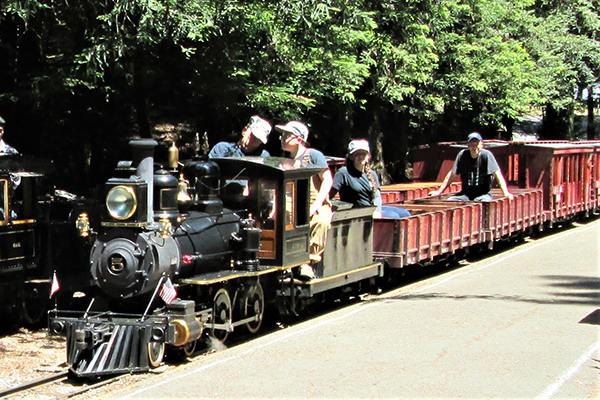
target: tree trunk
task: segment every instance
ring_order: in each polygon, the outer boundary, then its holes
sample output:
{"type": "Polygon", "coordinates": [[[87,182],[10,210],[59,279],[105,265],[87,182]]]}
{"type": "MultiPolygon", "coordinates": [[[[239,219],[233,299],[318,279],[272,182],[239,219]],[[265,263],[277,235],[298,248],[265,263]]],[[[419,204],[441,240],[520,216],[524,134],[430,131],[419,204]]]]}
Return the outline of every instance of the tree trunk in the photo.
{"type": "Polygon", "coordinates": [[[384,138],[382,130],[380,111],[381,113],[380,105],[375,102],[372,106],[372,118],[368,128],[368,135],[371,148],[371,162],[375,171],[379,174],[381,183],[383,184],[389,182],[390,178],[385,167],[385,163],[383,157],[383,138],[384,138]]]}
{"type": "Polygon", "coordinates": [[[549,104],[546,106],[544,118],[539,138],[551,140],[565,140],[571,138],[573,130],[573,117],[574,109],[572,104],[562,109],[557,109],[549,104]]]}

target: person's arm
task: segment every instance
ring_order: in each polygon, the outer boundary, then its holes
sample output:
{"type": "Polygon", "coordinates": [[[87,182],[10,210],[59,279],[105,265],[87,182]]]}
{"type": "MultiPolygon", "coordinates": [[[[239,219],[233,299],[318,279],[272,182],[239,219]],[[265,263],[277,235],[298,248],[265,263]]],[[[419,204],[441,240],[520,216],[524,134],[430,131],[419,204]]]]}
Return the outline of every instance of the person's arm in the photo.
{"type": "Polygon", "coordinates": [[[373,201],[373,205],[377,207],[373,214],[373,218],[376,219],[381,219],[382,217],[382,202],[381,193],[379,189],[377,189],[377,193],[373,201]]]}
{"type": "Polygon", "coordinates": [[[445,177],[439,189],[430,192],[429,195],[433,196],[437,196],[441,194],[454,180],[455,178],[459,176],[451,170],[450,170],[446,176],[445,177]]]}
{"type": "Polygon", "coordinates": [[[327,198],[333,185],[333,178],[330,170],[327,168],[320,173],[319,176],[321,180],[321,185],[315,202],[311,204],[310,209],[310,216],[314,215],[322,206],[324,202],[327,198]]]}
{"type": "Polygon", "coordinates": [[[334,176],[332,186],[329,192],[329,198],[332,200],[339,191],[342,186],[343,180],[342,172],[338,170],[334,176]]]}
{"type": "Polygon", "coordinates": [[[503,194],[511,200],[514,198],[513,194],[509,192],[506,181],[501,171],[499,169],[494,172],[494,174],[503,193],[503,194]]]}
{"type": "Polygon", "coordinates": [[[208,155],[208,158],[218,158],[223,156],[223,151],[222,146],[223,148],[222,142],[219,142],[211,149],[208,155]]]}

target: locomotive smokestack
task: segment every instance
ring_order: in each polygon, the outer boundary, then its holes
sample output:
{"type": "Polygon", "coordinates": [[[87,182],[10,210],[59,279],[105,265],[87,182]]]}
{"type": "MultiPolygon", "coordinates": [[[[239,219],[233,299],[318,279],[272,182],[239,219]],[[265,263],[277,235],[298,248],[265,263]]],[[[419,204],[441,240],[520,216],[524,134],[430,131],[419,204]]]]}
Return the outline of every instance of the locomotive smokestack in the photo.
{"type": "Polygon", "coordinates": [[[135,139],[128,142],[132,146],[133,160],[133,165],[136,169],[138,174],[147,184],[148,189],[147,194],[147,222],[153,222],[153,186],[154,164],[154,159],[153,157],[154,149],[158,144],[154,139],[135,139]]]}

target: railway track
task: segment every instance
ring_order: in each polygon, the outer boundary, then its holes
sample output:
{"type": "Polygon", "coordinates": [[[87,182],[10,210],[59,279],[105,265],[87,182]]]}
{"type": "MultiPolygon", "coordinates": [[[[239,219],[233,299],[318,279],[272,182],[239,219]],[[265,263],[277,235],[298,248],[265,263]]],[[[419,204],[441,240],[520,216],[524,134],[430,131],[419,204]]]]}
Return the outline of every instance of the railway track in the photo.
{"type": "MultiPolygon", "coordinates": [[[[11,388],[0,391],[0,398],[5,399],[18,398],[24,395],[45,396],[51,396],[55,399],[65,399],[73,397],[94,389],[104,386],[119,380],[122,376],[102,379],[92,384],[84,384],[72,390],[65,391],[57,389],[54,385],[69,383],[69,372],[65,371],[54,374],[21,384],[11,388]]],[[[69,385],[67,389],[72,389],[75,385],[69,385]]]]}

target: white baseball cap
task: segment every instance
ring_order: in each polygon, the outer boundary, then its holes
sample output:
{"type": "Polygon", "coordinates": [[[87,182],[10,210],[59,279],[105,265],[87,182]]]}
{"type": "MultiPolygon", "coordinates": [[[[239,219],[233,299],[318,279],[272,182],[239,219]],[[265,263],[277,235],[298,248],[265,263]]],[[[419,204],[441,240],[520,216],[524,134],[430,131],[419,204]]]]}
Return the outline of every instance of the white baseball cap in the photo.
{"type": "Polygon", "coordinates": [[[370,149],[368,141],[363,139],[356,139],[358,140],[353,140],[349,143],[348,148],[348,154],[352,154],[357,151],[362,150],[366,151],[370,154],[370,149]]]}
{"type": "Polygon", "coordinates": [[[247,127],[251,129],[253,135],[260,140],[263,144],[267,144],[269,134],[270,134],[272,128],[269,122],[262,118],[257,115],[251,117],[247,127]]]}
{"type": "Polygon", "coordinates": [[[303,140],[303,143],[307,141],[309,131],[307,126],[301,122],[297,121],[290,121],[285,125],[275,125],[275,129],[279,131],[290,133],[298,137],[303,140]]]}

